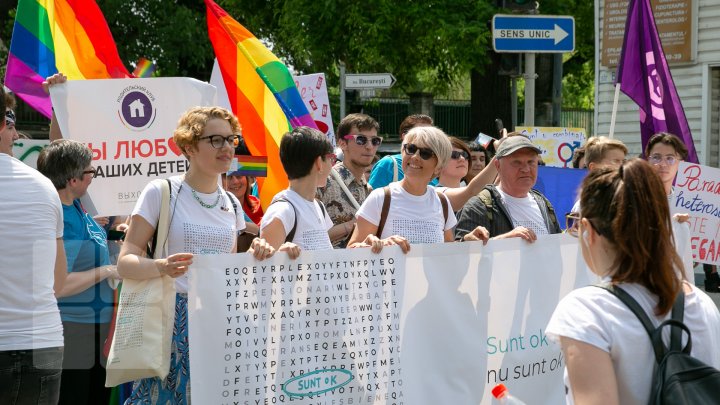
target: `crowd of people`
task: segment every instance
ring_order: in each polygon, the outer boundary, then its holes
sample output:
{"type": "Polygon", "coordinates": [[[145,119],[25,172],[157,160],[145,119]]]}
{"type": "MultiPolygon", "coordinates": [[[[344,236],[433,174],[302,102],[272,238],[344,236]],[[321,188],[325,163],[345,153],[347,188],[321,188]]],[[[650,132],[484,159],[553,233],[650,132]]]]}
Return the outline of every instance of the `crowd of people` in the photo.
{"type": "MultiPolygon", "coordinates": [[[[194,107],[182,115],[172,137],[190,164],[185,174],[152,181],[143,190],[129,218],[111,219],[90,217],[80,202],[94,178],[90,148],[54,133],[52,143],[40,153],[37,172],[12,157],[15,117],[3,94],[0,109],[7,112],[0,126],[0,206],[0,240],[5,288],[0,291],[0,403],[107,403],[103,350],[114,308],[113,281],[171,276],[177,289],[169,376],[135,381],[127,404],[188,403],[190,377],[187,314],[188,271],[196,254],[248,252],[258,260],[285,253],[293,260],[304,250],[367,248],[376,253],[393,244],[406,253],[415,244],[520,238],[530,244],[545,235],[561,233],[560,214],[543,194],[535,190],[541,150],[526,136],[506,132],[488,148],[447,135],[426,115],[410,115],[399,125],[400,153],[378,159],[380,123],[368,115],[356,113],[343,117],[336,130],[337,151],[327,136],[314,128],[298,127],[282,136],[278,154],[290,184],[263,210],[254,192],[255,179],[230,170],[232,160],[242,147],[242,125],[230,111],[219,107],[194,107]],[[158,226],[164,181],[170,184],[170,215],[168,236],[163,258],[147,258],[146,251],[158,226]],[[111,225],[125,234],[116,264],[111,262],[106,228],[111,225]]],[[[644,153],[648,160],[627,159],[628,148],[617,140],[594,136],[574,155],[573,167],[589,169],[573,212],[567,216],[569,233],[580,236],[580,248],[589,268],[608,283],[626,288],[659,323],[667,317],[677,294],[685,294],[686,324],[693,334],[693,354],[714,367],[720,367],[720,351],[711,343],[720,336],[720,315],[711,300],[692,284],[693,270],[677,256],[672,229],[688,217],[670,217],[674,178],[687,150],[676,136],[662,132],[651,139],[644,153]]],[[[548,335],[559,341],[567,359],[566,381],[570,403],[647,403],[652,379],[652,349],[629,311],[605,290],[587,287],[569,294],[558,306],[548,328],[548,335]]]]}

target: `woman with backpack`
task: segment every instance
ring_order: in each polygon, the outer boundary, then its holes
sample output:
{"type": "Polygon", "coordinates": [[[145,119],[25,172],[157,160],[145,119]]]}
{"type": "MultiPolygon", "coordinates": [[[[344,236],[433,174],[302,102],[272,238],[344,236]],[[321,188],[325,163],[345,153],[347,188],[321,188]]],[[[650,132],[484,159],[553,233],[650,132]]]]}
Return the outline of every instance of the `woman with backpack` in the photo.
{"type": "MultiPolygon", "coordinates": [[[[452,242],[454,238],[452,230],[457,222],[449,198],[427,184],[437,176],[450,160],[453,148],[448,136],[440,129],[430,126],[414,127],[405,136],[401,147],[403,179],[373,191],[363,203],[357,213],[357,223],[347,247],[371,247],[373,252],[378,253],[384,245],[399,244],[404,252],[408,251],[411,243],[433,243],[452,242]]],[[[488,240],[487,231],[481,227],[468,234],[468,240],[488,240]]]]}
{"type": "MultiPolygon", "coordinates": [[[[582,216],[574,219],[581,221],[574,235],[579,236],[582,254],[590,269],[603,280],[602,286],[589,286],[575,290],[562,299],[556,308],[546,331],[549,338],[560,343],[566,361],[565,380],[568,404],[646,404],[667,395],[666,391],[657,392],[653,384],[664,381],[656,377],[656,356],[649,335],[663,322],[671,317],[671,310],[676,302],[683,313],[683,323],[689,330],[692,341],[690,355],[712,367],[720,368],[720,349],[716,344],[720,338],[720,313],[711,298],[684,279],[683,266],[673,243],[671,219],[666,195],[662,182],[651,166],[643,160],[632,159],[617,169],[605,168],[590,173],[583,183],[581,196],[582,216]],[[634,299],[640,307],[634,312],[625,302],[634,299]],[[647,319],[647,328],[639,321],[643,311],[647,319]],[[622,297],[626,292],[630,299],[622,297]]],[[[663,343],[668,346],[670,330],[681,330],[667,326],[662,329],[663,343]]],[[[682,332],[682,347],[686,347],[688,332],[682,332]]]]}

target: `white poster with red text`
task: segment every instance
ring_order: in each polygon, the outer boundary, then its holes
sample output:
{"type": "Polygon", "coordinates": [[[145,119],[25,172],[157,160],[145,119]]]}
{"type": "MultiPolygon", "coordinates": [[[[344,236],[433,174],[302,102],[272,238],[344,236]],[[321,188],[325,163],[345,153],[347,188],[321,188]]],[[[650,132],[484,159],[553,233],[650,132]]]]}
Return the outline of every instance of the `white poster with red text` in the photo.
{"type": "Polygon", "coordinates": [[[293,76],[297,88],[306,106],[317,126],[319,130],[326,134],[335,147],[336,142],[331,113],[326,81],[324,73],[316,73],[307,75],[293,76]]]}
{"type": "Polygon", "coordinates": [[[147,78],[143,79],[116,79],[71,81],[51,87],[51,99],[63,137],[87,144],[93,151],[93,165],[98,172],[87,192],[100,215],[129,215],[141,192],[147,183],[156,178],[164,178],[186,172],[189,164],[173,140],[173,132],[182,114],[191,107],[215,105],[216,95],[215,87],[191,78],[147,78]]]}
{"type": "Polygon", "coordinates": [[[670,208],[673,213],[685,213],[690,215],[690,244],[694,261],[709,264],[720,265],[720,169],[686,162],[680,162],[679,168],[670,202],[670,208]]]}

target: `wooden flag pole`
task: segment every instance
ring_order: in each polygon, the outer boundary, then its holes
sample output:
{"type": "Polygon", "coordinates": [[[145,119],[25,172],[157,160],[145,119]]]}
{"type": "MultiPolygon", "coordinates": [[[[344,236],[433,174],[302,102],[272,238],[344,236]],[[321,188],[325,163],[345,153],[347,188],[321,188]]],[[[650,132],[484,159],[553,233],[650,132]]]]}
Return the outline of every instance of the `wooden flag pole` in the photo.
{"type": "Polygon", "coordinates": [[[619,99],[620,87],[620,83],[615,83],[615,89],[614,100],[612,110],[610,127],[608,136],[610,139],[614,139],[614,134],[616,119],[618,103],[619,99]]]}

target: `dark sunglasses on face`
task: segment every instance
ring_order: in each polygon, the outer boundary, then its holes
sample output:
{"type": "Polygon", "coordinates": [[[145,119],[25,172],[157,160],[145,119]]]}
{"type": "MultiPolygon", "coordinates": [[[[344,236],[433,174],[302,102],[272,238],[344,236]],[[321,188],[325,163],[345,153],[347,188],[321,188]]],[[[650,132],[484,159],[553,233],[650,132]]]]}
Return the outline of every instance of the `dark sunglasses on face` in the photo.
{"type": "Polygon", "coordinates": [[[423,160],[427,160],[431,159],[434,155],[434,153],[431,149],[427,148],[421,148],[411,143],[403,144],[403,149],[407,155],[415,155],[419,150],[419,155],[423,160]]]}
{"type": "Polygon", "coordinates": [[[226,142],[233,148],[237,147],[240,141],[241,135],[236,134],[227,136],[218,135],[214,135],[202,136],[198,138],[199,140],[208,139],[213,148],[218,149],[222,148],[226,142]]]}
{"type": "Polygon", "coordinates": [[[348,140],[353,139],[357,145],[363,146],[367,144],[369,139],[372,145],[373,146],[379,146],[382,142],[383,139],[380,137],[369,137],[364,135],[352,134],[343,136],[343,139],[348,140]]]}
{"type": "Polygon", "coordinates": [[[470,157],[468,153],[465,151],[452,151],[451,154],[451,159],[456,160],[460,159],[460,157],[461,157],[467,161],[470,157]]]}

